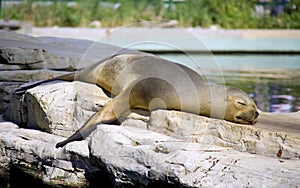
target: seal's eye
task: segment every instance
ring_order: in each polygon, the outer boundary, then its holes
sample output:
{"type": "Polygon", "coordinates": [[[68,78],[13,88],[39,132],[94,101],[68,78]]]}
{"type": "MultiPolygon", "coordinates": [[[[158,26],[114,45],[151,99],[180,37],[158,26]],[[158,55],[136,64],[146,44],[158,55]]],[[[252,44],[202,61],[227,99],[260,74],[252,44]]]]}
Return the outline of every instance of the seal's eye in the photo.
{"type": "Polygon", "coordinates": [[[242,119],[242,117],[240,116],[236,116],[236,119],[242,119]]]}
{"type": "Polygon", "coordinates": [[[242,102],[238,102],[238,104],[245,106],[246,106],[246,104],[242,102]]]}

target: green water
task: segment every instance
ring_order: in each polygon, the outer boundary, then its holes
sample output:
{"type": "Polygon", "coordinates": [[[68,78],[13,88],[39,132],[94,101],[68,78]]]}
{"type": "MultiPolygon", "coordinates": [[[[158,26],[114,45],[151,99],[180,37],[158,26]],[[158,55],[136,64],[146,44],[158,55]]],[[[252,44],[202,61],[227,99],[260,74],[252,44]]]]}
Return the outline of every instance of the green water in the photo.
{"type": "Polygon", "coordinates": [[[256,102],[260,110],[272,112],[284,112],[282,113],[292,112],[300,110],[300,55],[278,55],[259,55],[255,54],[247,55],[219,55],[175,54],[161,54],[160,56],[167,59],[186,65],[195,69],[209,81],[215,83],[228,85],[240,88],[249,94],[256,102]]]}

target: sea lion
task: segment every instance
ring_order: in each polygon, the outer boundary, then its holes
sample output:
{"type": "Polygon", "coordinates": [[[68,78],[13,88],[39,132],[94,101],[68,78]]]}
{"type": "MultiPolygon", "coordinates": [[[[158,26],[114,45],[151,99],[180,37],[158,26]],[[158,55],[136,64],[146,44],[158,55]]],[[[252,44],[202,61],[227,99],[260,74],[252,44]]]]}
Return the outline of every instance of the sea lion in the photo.
{"type": "Polygon", "coordinates": [[[26,87],[20,88],[15,92],[21,92],[40,84],[56,80],[61,80],[70,81],[77,80],[96,84],[111,94],[112,99],[106,103],[102,109],[96,113],[76,132],[66,140],[57,144],[56,147],[62,147],[71,141],[81,140],[90,134],[91,131],[95,129],[97,124],[113,122],[130,109],[141,109],[151,111],[157,109],[179,110],[209,117],[217,118],[241,124],[253,124],[257,122],[259,114],[256,106],[253,100],[244,92],[239,89],[220,85],[210,84],[195,71],[185,66],[148,54],[142,54],[128,53],[115,55],[78,72],[35,83],[26,87]]]}

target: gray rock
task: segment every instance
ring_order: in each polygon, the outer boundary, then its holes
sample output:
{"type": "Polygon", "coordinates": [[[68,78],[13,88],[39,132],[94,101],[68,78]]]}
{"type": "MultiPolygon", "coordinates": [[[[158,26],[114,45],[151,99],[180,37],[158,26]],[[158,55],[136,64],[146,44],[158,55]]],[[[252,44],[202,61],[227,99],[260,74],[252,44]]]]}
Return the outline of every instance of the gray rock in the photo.
{"type": "MultiPolygon", "coordinates": [[[[46,157],[47,153],[39,156],[48,158],[54,156],[60,160],[54,162],[54,167],[45,167],[46,173],[43,177],[44,181],[48,182],[61,177],[65,178],[69,182],[86,182],[85,177],[81,174],[75,176],[73,171],[87,172],[88,169],[80,165],[87,163],[96,166],[92,171],[102,171],[101,167],[105,168],[115,186],[128,186],[132,185],[149,186],[159,182],[168,185],[179,185],[184,187],[241,186],[257,187],[261,185],[268,186],[294,186],[300,183],[300,179],[286,177],[295,177],[300,169],[299,155],[300,138],[299,134],[263,128],[259,124],[254,126],[242,125],[177,111],[158,110],[151,113],[150,120],[146,116],[133,113],[128,115],[126,120],[120,126],[110,125],[101,125],[84,141],[70,143],[56,154],[51,153],[46,157]],[[84,161],[75,169],[68,160],[75,157],[89,161],[84,161]],[[272,181],[276,177],[277,182],[272,181]]],[[[108,99],[99,88],[93,85],[79,82],[53,82],[30,89],[26,94],[26,103],[28,114],[28,121],[31,127],[46,130],[52,133],[65,136],[69,135],[79,128],[97,109],[97,104],[101,107],[108,99]],[[85,114],[84,110],[88,109],[89,113],[85,114]]],[[[4,141],[10,147],[19,147],[14,145],[14,141],[4,141]]],[[[34,163],[34,157],[28,156],[27,162],[34,163]]],[[[30,140],[25,134],[20,137],[30,140]]],[[[30,148],[22,148],[23,152],[31,149],[30,148]]],[[[287,122],[286,118],[282,116],[282,121],[287,122]]],[[[268,119],[267,114],[262,117],[268,119]]]]}
{"type": "MultiPolygon", "coordinates": [[[[141,112],[126,114],[122,119],[121,126],[111,125],[99,125],[95,131],[85,140],[68,144],[63,148],[58,149],[54,147],[56,143],[63,140],[84,124],[86,120],[103,106],[108,99],[101,89],[94,85],[78,82],[51,82],[28,90],[25,95],[13,95],[9,100],[9,95],[23,82],[47,79],[73,70],[88,66],[117,52],[120,48],[88,41],[80,40],[52,38],[35,38],[8,32],[0,32],[0,135],[0,176],[13,178],[13,170],[16,169],[35,178],[48,185],[76,187],[84,187],[94,185],[122,187],[133,185],[143,187],[160,185],[165,186],[192,187],[297,187],[300,183],[299,175],[300,167],[300,131],[299,127],[300,113],[282,114],[261,113],[261,120],[253,126],[241,125],[182,112],[160,110],[152,112],[150,116],[141,112]],[[1,113],[10,101],[10,106],[4,116],[17,124],[31,129],[22,128],[10,122],[3,122],[1,113]]],[[[15,183],[14,179],[6,180],[15,183]]]]}
{"type": "Polygon", "coordinates": [[[43,68],[47,69],[70,70],[74,70],[88,66],[103,59],[108,57],[113,54],[121,51],[121,48],[105,44],[97,43],[85,40],[67,39],[47,37],[42,37],[36,38],[9,32],[0,31],[0,54],[1,64],[21,65],[27,67],[27,69],[39,69],[43,68]]]}
{"type": "Polygon", "coordinates": [[[74,133],[79,128],[97,111],[102,107],[109,98],[105,95],[101,89],[95,85],[81,82],[68,82],[58,81],[56,82],[44,84],[28,90],[24,96],[14,96],[10,105],[5,115],[5,118],[19,124],[25,124],[27,128],[39,129],[58,135],[67,137],[74,133]]]}
{"type": "Polygon", "coordinates": [[[148,186],[155,182],[166,182],[181,187],[230,187],[241,186],[258,187],[263,186],[270,187],[295,186],[300,183],[300,180],[297,175],[300,169],[299,159],[287,160],[279,160],[275,158],[240,152],[229,147],[223,147],[201,142],[190,142],[186,140],[176,139],[156,132],[130,127],[119,127],[107,125],[102,125],[96,130],[91,137],[90,145],[91,149],[91,155],[96,157],[105,164],[108,171],[114,178],[114,183],[119,186],[134,185],[148,186]]]}
{"type": "MultiPolygon", "coordinates": [[[[21,84],[18,82],[30,82],[38,80],[43,80],[63,74],[67,71],[72,71],[83,68],[107,58],[116,53],[124,53],[130,51],[128,50],[106,44],[83,40],[48,37],[33,37],[22,35],[12,32],[0,31],[0,82],[5,82],[10,83],[15,82],[18,84],[12,84],[11,86],[17,87],[21,84]]],[[[8,107],[7,99],[11,95],[5,91],[5,88],[0,85],[0,114],[8,107]]]]}
{"type": "MultiPolygon", "coordinates": [[[[171,111],[159,110],[151,113],[151,121],[149,125],[149,129],[154,131],[161,132],[168,135],[196,142],[218,145],[226,147],[230,147],[242,152],[247,152],[266,156],[292,159],[290,158],[300,159],[300,134],[296,132],[282,131],[274,130],[270,129],[271,125],[267,129],[263,127],[258,123],[255,125],[245,125],[237,124],[221,120],[218,120],[205,117],[177,111],[171,111]]],[[[281,115],[281,121],[286,124],[290,118],[287,113],[287,116],[281,115]]],[[[265,114],[261,114],[265,120],[268,116],[265,114]]],[[[300,113],[298,113],[298,122],[300,119],[300,113]]],[[[293,121],[294,120],[290,120],[292,125],[293,121]]]]}
{"type": "MultiPolygon", "coordinates": [[[[40,69],[42,70],[27,70],[1,71],[0,78],[0,102],[1,104],[0,109],[0,113],[2,113],[6,110],[9,105],[9,100],[11,99],[11,95],[15,89],[19,87],[22,83],[27,82],[40,80],[44,80],[64,74],[69,73],[65,71],[53,71],[45,69],[40,69]]],[[[15,96],[12,97],[15,98],[15,96]]]]}
{"type": "Polygon", "coordinates": [[[11,94],[15,88],[21,85],[23,83],[21,82],[1,82],[0,80],[0,114],[2,114],[6,109],[11,99],[11,94]]]}
{"type": "Polygon", "coordinates": [[[60,75],[69,73],[70,72],[62,71],[53,71],[45,69],[40,69],[42,70],[24,70],[6,71],[1,71],[0,80],[0,81],[7,82],[12,82],[10,81],[19,82],[31,82],[40,80],[44,80],[55,77],[60,76],[60,75]]]}
{"type": "MultiPolygon", "coordinates": [[[[1,174],[6,171],[7,172],[17,168],[21,170],[24,173],[30,173],[30,175],[49,185],[79,186],[88,184],[85,174],[88,171],[96,170],[89,162],[85,152],[87,149],[87,143],[83,144],[76,143],[78,144],[71,149],[57,149],[54,147],[56,142],[65,138],[35,130],[25,129],[20,129],[17,125],[7,122],[0,122],[0,144],[2,149],[0,151],[0,167],[1,174]],[[84,155],[81,155],[83,151],[84,155]],[[82,168],[84,165],[86,168],[82,168]]],[[[12,178],[20,178],[18,177],[9,177],[12,178]]]]}
{"type": "Polygon", "coordinates": [[[47,184],[59,186],[86,186],[92,183],[102,184],[108,176],[115,187],[135,185],[143,187],[152,186],[156,184],[169,185],[180,187],[224,187],[241,186],[258,187],[263,186],[270,187],[296,187],[300,182],[298,175],[300,168],[299,159],[280,159],[241,152],[229,147],[225,147],[209,144],[178,139],[159,133],[139,128],[110,125],[101,125],[89,137],[88,141],[74,142],[59,150],[54,147],[55,143],[63,139],[62,137],[36,130],[20,129],[17,125],[7,122],[0,122],[0,129],[0,161],[1,171],[19,167],[24,173],[30,171],[31,175],[47,184]],[[94,172],[108,172],[107,176],[102,176],[94,172]],[[88,178],[95,174],[94,178],[88,178]],[[91,179],[98,181],[92,182],[91,179]]]}

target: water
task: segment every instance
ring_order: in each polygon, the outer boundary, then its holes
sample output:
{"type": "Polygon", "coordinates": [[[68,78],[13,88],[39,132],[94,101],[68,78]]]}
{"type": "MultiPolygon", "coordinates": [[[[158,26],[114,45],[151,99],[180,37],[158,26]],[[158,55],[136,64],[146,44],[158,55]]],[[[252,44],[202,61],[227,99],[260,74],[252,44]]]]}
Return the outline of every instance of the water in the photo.
{"type": "Polygon", "coordinates": [[[219,84],[223,84],[240,88],[246,92],[256,101],[258,108],[264,111],[288,113],[300,110],[300,55],[279,54],[265,55],[252,54],[250,55],[214,55],[188,54],[160,54],[161,57],[180,63],[198,70],[198,72],[206,78],[210,82],[214,82],[219,84]]]}

